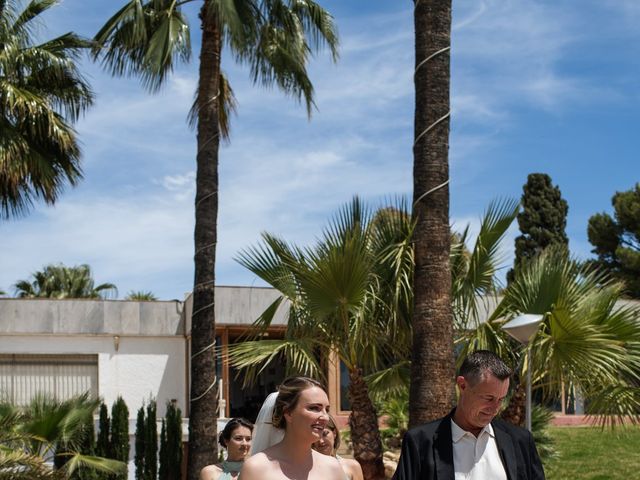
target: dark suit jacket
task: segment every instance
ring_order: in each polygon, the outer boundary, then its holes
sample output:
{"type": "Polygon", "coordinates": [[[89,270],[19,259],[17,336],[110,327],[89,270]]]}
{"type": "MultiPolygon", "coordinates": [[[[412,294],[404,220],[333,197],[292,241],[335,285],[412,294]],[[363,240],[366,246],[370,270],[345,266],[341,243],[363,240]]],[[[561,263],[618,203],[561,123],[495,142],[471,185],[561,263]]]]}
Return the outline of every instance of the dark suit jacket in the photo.
{"type": "MultiPolygon", "coordinates": [[[[450,422],[453,412],[449,416],[412,429],[404,435],[398,467],[392,480],[454,480],[453,452],[451,426],[450,422]]],[[[499,453],[509,480],[544,480],[544,472],[531,433],[526,430],[500,420],[494,420],[492,424],[499,453]]]]}

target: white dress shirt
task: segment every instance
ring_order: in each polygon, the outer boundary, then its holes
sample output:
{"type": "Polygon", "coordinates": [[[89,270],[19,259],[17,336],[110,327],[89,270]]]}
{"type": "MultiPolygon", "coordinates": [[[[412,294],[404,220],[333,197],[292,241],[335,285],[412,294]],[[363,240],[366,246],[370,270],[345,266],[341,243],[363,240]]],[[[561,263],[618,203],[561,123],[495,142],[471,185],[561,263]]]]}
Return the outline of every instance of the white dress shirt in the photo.
{"type": "Polygon", "coordinates": [[[455,480],[507,480],[506,473],[499,454],[492,425],[488,424],[480,433],[477,438],[471,433],[464,430],[451,420],[453,455],[453,459],[455,474],[455,480]]]}

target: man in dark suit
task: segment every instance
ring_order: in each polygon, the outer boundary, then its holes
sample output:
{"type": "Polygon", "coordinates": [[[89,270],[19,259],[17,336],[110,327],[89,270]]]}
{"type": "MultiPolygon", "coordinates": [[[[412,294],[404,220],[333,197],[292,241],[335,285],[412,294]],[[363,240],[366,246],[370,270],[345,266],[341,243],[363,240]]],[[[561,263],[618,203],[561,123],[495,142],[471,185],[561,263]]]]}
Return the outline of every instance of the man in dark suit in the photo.
{"type": "Polygon", "coordinates": [[[459,391],[458,406],[446,417],[412,429],[404,436],[398,467],[392,480],[544,480],[544,472],[531,433],[526,430],[495,418],[508,392],[511,370],[495,353],[480,350],[471,354],[464,360],[456,380],[459,391]]]}

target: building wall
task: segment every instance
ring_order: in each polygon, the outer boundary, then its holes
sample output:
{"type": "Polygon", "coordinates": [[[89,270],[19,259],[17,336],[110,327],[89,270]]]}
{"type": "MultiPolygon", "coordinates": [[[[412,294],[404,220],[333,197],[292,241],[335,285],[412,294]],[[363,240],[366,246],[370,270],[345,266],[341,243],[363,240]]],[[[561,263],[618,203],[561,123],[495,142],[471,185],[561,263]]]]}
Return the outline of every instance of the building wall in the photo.
{"type": "Polygon", "coordinates": [[[114,338],[106,336],[94,337],[82,336],[13,335],[3,336],[0,342],[0,354],[62,354],[66,355],[91,354],[98,354],[98,391],[105,403],[110,407],[119,395],[123,397],[133,417],[146,399],[155,398],[158,403],[158,414],[164,416],[166,402],[175,399],[183,410],[186,404],[186,390],[184,382],[186,368],[184,338],[148,338],[125,337],[119,339],[119,349],[115,349],[114,338]]]}

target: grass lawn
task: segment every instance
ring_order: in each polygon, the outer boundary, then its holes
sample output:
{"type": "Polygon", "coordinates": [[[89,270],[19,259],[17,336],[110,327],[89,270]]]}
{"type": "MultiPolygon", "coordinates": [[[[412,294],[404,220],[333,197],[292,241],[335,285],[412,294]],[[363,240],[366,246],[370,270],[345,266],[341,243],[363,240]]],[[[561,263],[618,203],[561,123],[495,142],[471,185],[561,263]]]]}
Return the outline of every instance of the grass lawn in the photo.
{"type": "Polygon", "coordinates": [[[640,427],[617,428],[613,431],[590,427],[550,427],[550,435],[554,438],[559,457],[549,462],[545,468],[546,478],[550,480],[565,480],[582,479],[586,480],[633,479],[640,479],[640,427]]]}

